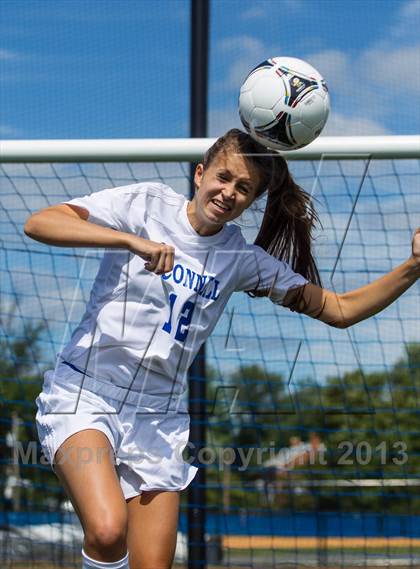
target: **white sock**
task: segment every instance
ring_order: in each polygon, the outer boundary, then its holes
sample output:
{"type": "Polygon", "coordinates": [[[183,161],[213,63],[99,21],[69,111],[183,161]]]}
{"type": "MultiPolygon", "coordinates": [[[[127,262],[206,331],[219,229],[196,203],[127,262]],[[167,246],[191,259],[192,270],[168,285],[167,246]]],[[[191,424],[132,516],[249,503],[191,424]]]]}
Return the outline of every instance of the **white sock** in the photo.
{"type": "Polygon", "coordinates": [[[91,558],[85,553],[84,549],[82,549],[82,554],[83,562],[82,569],[129,569],[128,558],[128,551],[125,557],[118,561],[110,562],[97,561],[91,558]]]}

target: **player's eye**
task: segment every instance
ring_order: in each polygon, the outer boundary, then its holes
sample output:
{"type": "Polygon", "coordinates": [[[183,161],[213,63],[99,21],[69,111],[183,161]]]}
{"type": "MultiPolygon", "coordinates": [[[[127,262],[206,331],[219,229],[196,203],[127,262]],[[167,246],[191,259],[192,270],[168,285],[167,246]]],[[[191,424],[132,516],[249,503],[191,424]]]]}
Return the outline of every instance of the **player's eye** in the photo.
{"type": "Polygon", "coordinates": [[[247,194],[249,193],[249,189],[248,186],[241,186],[243,185],[239,186],[239,189],[242,193],[247,194]]]}
{"type": "Polygon", "coordinates": [[[228,179],[229,178],[225,175],[223,174],[219,174],[217,175],[218,179],[219,179],[223,181],[227,181],[228,179]]]}

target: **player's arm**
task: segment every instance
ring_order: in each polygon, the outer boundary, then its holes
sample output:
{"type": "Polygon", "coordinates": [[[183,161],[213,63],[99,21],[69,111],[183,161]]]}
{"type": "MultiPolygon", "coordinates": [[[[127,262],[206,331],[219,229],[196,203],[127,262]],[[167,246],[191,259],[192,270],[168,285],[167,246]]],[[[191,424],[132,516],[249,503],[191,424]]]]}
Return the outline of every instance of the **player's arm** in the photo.
{"type": "Polygon", "coordinates": [[[126,249],[138,255],[147,261],[145,268],[157,274],[161,274],[172,270],[174,257],[174,248],[168,245],[151,241],[140,237],[134,234],[115,230],[109,227],[104,227],[88,221],[89,211],[83,207],[67,204],[61,204],[46,208],[32,215],[26,222],[24,228],[25,234],[38,241],[51,245],[66,247],[93,247],[126,249]]]}
{"type": "Polygon", "coordinates": [[[25,234],[35,240],[51,245],[66,247],[91,247],[126,248],[128,234],[88,222],[89,212],[83,207],[65,204],[61,204],[46,208],[35,213],[26,221],[24,228],[25,234]]]}
{"type": "Polygon", "coordinates": [[[420,228],[418,228],[413,239],[413,252],[409,259],[382,277],[360,288],[340,294],[320,287],[311,283],[289,291],[284,298],[283,305],[291,309],[322,321],[337,328],[345,328],[353,325],[374,315],[383,310],[393,302],[420,278],[420,228]]]}

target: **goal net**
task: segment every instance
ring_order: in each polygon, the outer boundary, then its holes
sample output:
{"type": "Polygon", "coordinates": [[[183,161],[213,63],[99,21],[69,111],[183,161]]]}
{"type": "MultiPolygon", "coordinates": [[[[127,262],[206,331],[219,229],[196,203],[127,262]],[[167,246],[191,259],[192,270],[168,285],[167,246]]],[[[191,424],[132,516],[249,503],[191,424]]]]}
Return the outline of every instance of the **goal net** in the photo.
{"type": "MultiPolygon", "coordinates": [[[[342,331],[274,305],[267,299],[254,299],[242,293],[234,294],[206,346],[206,411],[200,419],[207,424],[206,447],[200,450],[199,462],[207,473],[205,508],[209,566],[240,567],[317,566],[321,567],[402,566],[420,564],[419,468],[420,464],[420,390],[419,300],[417,283],[381,314],[342,331]]],[[[49,369],[83,313],[103,250],[48,247],[24,236],[23,223],[36,210],[99,190],[144,181],[160,181],[188,197],[190,189],[190,162],[197,161],[211,140],[169,141],[4,141],[0,166],[0,237],[2,242],[0,269],[0,381],[1,399],[0,442],[2,449],[0,556],[3,566],[23,567],[33,562],[49,562],[52,567],[79,567],[82,533],[67,499],[40,451],[35,428],[35,399],[41,388],[43,372],[49,369]]],[[[376,279],[409,258],[413,232],[419,224],[420,148],[418,137],[343,138],[321,138],[310,147],[286,156],[296,181],[313,196],[321,222],[314,237],[314,250],[324,287],[343,293],[376,279]]],[[[236,220],[248,241],[253,242],[263,217],[264,197],[236,220]]],[[[180,568],[186,564],[187,503],[183,500],[176,560],[180,568]]]]}

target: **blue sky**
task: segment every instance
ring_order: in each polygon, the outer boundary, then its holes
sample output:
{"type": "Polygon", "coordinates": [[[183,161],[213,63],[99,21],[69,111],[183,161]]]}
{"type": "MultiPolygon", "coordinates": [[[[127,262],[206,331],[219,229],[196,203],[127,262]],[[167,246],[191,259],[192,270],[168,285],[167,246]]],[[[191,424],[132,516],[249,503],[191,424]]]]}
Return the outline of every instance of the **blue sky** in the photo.
{"type": "MultiPolygon", "coordinates": [[[[0,139],[188,137],[189,131],[189,0],[0,0],[0,139]]],[[[247,73],[259,62],[271,56],[287,55],[304,58],[320,70],[331,89],[332,113],[325,134],[351,135],[420,133],[420,60],[419,56],[420,0],[211,0],[211,16],[209,106],[209,136],[215,136],[238,124],[237,101],[239,88],[247,73]]],[[[13,207],[15,226],[5,212],[1,226],[6,244],[10,246],[9,270],[3,282],[5,291],[23,295],[23,315],[39,319],[40,305],[58,342],[61,338],[54,328],[63,327],[63,298],[71,305],[75,287],[63,275],[70,268],[68,256],[47,256],[45,246],[38,245],[42,254],[33,256],[34,277],[24,252],[30,240],[22,241],[21,227],[30,211],[69,197],[104,188],[104,184],[121,185],[135,180],[124,165],[111,165],[104,171],[100,165],[90,165],[81,172],[72,165],[59,165],[53,172],[50,165],[32,165],[27,172],[21,165],[5,165],[7,176],[1,179],[4,212],[13,207]],[[57,265],[60,295],[56,300],[57,284],[52,276],[49,282],[43,274],[51,271],[49,263],[57,265]],[[56,184],[56,169],[63,183],[56,184]],[[39,194],[38,179],[45,190],[39,194]]],[[[379,161],[369,170],[380,190],[362,195],[353,224],[362,236],[353,243],[350,233],[345,251],[358,267],[344,267],[337,289],[348,290],[364,284],[403,260],[410,251],[411,232],[416,227],[418,164],[396,164],[398,180],[391,164],[379,161]],[[372,225],[377,231],[378,242],[372,242],[372,225]]],[[[394,362],[401,353],[404,341],[416,338],[416,307],[413,289],[382,315],[357,326],[362,362],[380,367],[394,362]]],[[[326,207],[324,228],[317,245],[325,286],[345,227],[364,164],[345,164],[346,179],[333,163],[323,165],[322,178],[326,207]]],[[[301,332],[301,320],[286,319],[282,326],[291,340],[286,359],[290,360],[296,352],[296,337],[315,338],[321,343],[311,356],[302,350],[300,375],[306,374],[305,362],[310,361],[318,378],[338,371],[329,355],[331,330],[306,318],[301,332]]],[[[135,166],[136,179],[154,179],[160,175],[178,191],[187,188],[185,172],[178,171],[179,165],[141,165],[135,166]]],[[[315,172],[310,165],[292,163],[299,182],[311,191],[315,172]]],[[[349,337],[341,335],[340,364],[356,367],[349,337]]],[[[285,318],[285,312],[270,306],[273,316],[261,317],[264,326],[278,334],[274,318],[285,318]]],[[[279,350],[276,344],[264,357],[277,365],[279,350]]],[[[212,341],[216,347],[227,322],[223,320],[212,341]]],[[[248,332],[249,325],[238,323],[235,331],[248,332]]],[[[36,242],[30,242],[30,251],[38,251],[36,242]]],[[[80,274],[77,264],[72,274],[80,274]]]]}
{"type": "MultiPolygon", "coordinates": [[[[0,0],[0,137],[8,139],[35,138],[186,137],[189,133],[189,30],[190,0],[0,0]]],[[[420,131],[420,54],[418,32],[420,25],[420,0],[211,0],[211,37],[209,99],[209,135],[219,135],[232,126],[238,126],[237,97],[240,85],[249,70],[268,56],[287,55],[307,59],[324,75],[330,88],[333,110],[325,134],[412,134],[420,131]]]]}

